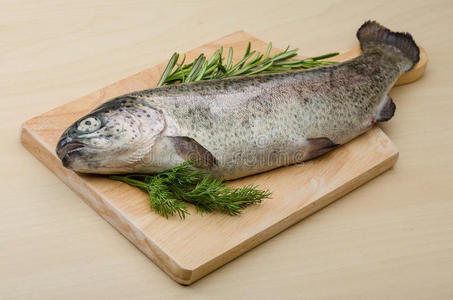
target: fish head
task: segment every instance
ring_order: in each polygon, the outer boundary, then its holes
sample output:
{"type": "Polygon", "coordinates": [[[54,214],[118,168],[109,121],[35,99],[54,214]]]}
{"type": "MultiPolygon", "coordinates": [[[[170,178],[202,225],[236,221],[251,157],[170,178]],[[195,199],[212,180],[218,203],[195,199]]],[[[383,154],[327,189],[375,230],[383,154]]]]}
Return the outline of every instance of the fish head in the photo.
{"type": "Polygon", "coordinates": [[[81,173],[110,174],[135,172],[139,170],[142,162],[151,151],[156,141],[165,127],[164,120],[161,112],[145,105],[137,99],[129,97],[121,97],[106,103],[75,122],[63,133],[56,147],[56,152],[65,167],[81,173]]]}

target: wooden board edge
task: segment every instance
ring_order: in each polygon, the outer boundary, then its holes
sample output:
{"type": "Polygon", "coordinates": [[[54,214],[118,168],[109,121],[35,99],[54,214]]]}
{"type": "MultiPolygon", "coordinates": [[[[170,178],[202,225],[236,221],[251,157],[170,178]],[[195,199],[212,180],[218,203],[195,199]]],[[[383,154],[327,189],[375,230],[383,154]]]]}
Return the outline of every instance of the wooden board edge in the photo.
{"type": "Polygon", "coordinates": [[[195,268],[191,280],[182,284],[189,285],[191,284],[255,247],[270,239],[279,233],[334,202],[360,186],[381,174],[391,168],[395,164],[399,157],[399,153],[396,147],[392,144],[395,151],[386,159],[358,177],[350,181],[325,195],[312,204],[301,209],[295,212],[283,219],[267,228],[258,234],[246,240],[219,256],[195,268]]]}
{"type": "Polygon", "coordinates": [[[28,128],[26,122],[21,127],[20,140],[23,146],[40,161],[64,183],[90,206],[99,215],[109,223],[119,232],[124,236],[136,247],[148,257],[155,264],[174,280],[177,282],[185,285],[193,282],[193,270],[185,268],[174,259],[161,250],[155,242],[145,235],[132,223],[127,220],[118,209],[113,206],[101,196],[97,194],[94,188],[79,178],[77,174],[72,171],[58,168],[52,168],[48,166],[60,164],[50,164],[49,161],[58,160],[57,156],[52,154],[55,151],[50,151],[43,146],[44,143],[28,128]],[[104,205],[105,209],[101,208],[104,205]],[[102,202],[104,204],[97,204],[102,202]]]}

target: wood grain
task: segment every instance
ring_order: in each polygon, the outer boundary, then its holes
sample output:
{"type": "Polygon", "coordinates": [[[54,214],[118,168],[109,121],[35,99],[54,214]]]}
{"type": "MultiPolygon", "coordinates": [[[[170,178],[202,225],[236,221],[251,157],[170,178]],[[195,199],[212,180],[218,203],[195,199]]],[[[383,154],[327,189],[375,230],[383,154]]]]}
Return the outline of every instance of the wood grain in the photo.
{"type": "MultiPolygon", "coordinates": [[[[184,221],[174,218],[166,219],[152,212],[149,207],[146,194],[137,189],[101,176],[80,175],[64,168],[54,152],[55,146],[61,133],[73,122],[105,101],[122,94],[155,86],[166,63],[162,63],[86,96],[51,110],[24,123],[21,138],[23,145],[41,160],[44,164],[81,197],[100,215],[111,224],[164,271],[180,284],[190,284],[335,200],[391,167],[397,161],[398,151],[382,130],[376,127],[337,150],[318,159],[298,165],[283,168],[231,182],[233,186],[241,186],[252,183],[272,191],[273,197],[259,205],[246,209],[241,216],[235,217],[219,214],[199,215],[191,208],[191,215],[184,221]]],[[[247,41],[252,41],[253,47],[264,51],[267,44],[242,31],[239,31],[188,52],[188,58],[193,59],[201,53],[211,54],[221,46],[237,48],[235,60],[246,47],[247,41]]],[[[422,64],[414,69],[413,81],[422,74],[418,70],[426,65],[422,64]]],[[[353,57],[358,51],[351,51],[340,58],[345,59],[353,57]]]]}

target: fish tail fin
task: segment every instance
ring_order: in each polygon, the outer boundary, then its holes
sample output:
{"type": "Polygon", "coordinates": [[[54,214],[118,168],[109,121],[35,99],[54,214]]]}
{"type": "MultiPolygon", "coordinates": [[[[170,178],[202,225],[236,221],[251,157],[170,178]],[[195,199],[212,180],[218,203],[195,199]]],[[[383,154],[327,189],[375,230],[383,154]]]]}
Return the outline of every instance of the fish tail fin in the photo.
{"type": "Polygon", "coordinates": [[[410,34],[406,32],[393,32],[375,21],[366,21],[359,29],[357,32],[357,37],[360,43],[362,51],[365,52],[369,49],[376,47],[384,47],[387,51],[391,51],[398,55],[403,56],[407,62],[407,68],[405,71],[412,69],[415,64],[419,61],[420,51],[410,34]]]}

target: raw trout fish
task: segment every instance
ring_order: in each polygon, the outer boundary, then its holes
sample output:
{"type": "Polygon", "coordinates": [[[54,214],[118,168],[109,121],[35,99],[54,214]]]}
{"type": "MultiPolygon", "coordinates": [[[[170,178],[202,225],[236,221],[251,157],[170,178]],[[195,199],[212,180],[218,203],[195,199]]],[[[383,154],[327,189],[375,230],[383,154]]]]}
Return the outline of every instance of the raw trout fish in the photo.
{"type": "Polygon", "coordinates": [[[388,93],[398,77],[412,68],[419,61],[419,49],[409,33],[393,32],[373,21],[367,21],[358,30],[357,35],[363,54],[346,62],[308,70],[240,77],[167,86],[130,93],[113,99],[103,104],[76,122],[64,132],[55,150],[64,166],[78,172],[104,174],[135,173],[158,173],[190,160],[196,168],[208,170],[215,178],[234,179],[315,158],[349,141],[369,129],[377,122],[387,121],[394,115],[395,105],[388,93]]]}

